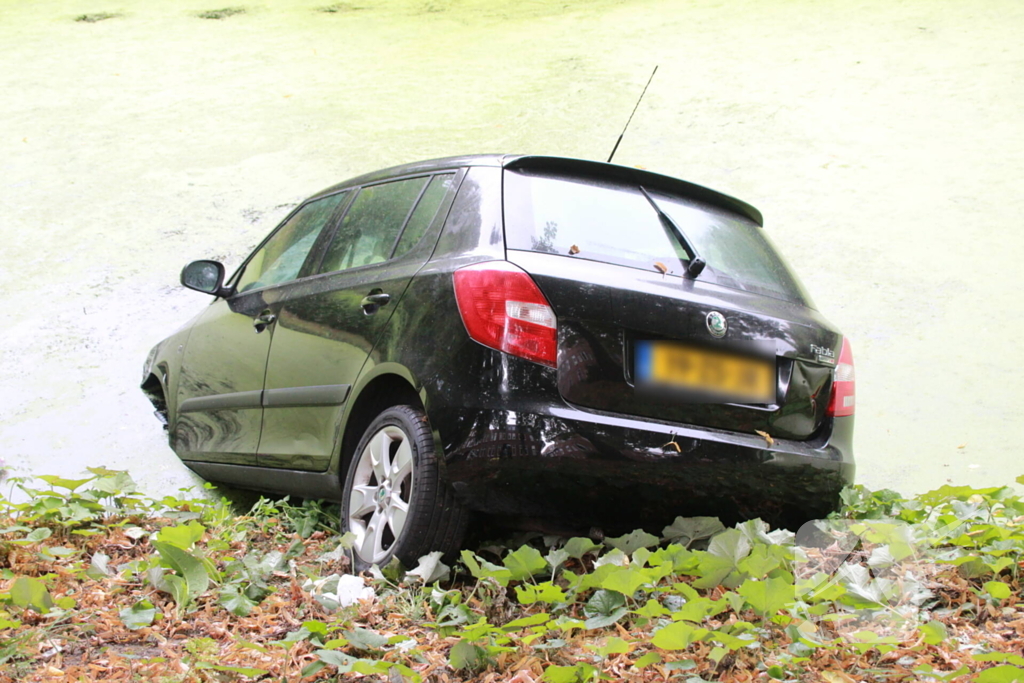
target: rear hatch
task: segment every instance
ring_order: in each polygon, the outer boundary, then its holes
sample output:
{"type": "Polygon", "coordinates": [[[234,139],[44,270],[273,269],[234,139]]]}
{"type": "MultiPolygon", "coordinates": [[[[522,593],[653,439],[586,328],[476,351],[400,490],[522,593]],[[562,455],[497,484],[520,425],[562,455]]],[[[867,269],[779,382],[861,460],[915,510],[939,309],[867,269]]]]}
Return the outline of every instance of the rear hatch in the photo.
{"type": "Polygon", "coordinates": [[[504,184],[507,259],[531,274],[557,314],[559,393],[569,403],[598,411],[749,433],[761,431],[777,438],[805,440],[814,437],[824,423],[832,376],[842,337],[811,306],[807,295],[764,234],[757,211],[737,200],[665,176],[591,162],[556,162],[545,158],[526,157],[506,165],[504,184]],[[747,391],[734,381],[748,373],[752,378],[747,391]]]}

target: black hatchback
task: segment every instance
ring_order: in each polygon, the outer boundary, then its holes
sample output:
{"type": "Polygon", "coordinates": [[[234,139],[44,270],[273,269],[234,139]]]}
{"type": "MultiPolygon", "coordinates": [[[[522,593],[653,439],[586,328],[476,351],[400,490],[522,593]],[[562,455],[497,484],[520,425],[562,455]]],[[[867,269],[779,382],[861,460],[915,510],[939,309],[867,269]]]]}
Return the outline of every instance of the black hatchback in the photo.
{"type": "Polygon", "coordinates": [[[634,168],[557,157],[488,155],[426,161],[364,175],[322,191],[299,205],[227,280],[218,261],[194,261],[182,271],[182,284],[216,297],[193,321],[155,347],[145,363],[142,386],[167,428],[171,446],[190,468],[207,479],[256,490],[341,501],[343,530],[354,532],[356,569],[459,547],[470,512],[486,513],[519,525],[546,525],[568,530],[622,530],[668,522],[678,515],[717,515],[728,521],[756,517],[791,526],[835,509],[839,491],[853,479],[854,374],[850,344],[817,310],[763,232],[760,212],[744,202],[684,181],[634,168]]]}

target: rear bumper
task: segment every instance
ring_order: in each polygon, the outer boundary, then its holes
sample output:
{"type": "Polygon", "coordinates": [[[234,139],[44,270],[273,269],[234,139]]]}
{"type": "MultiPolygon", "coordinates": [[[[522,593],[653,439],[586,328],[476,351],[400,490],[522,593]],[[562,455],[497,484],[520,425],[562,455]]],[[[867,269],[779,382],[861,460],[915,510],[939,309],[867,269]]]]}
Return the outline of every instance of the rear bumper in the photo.
{"type": "Polygon", "coordinates": [[[447,476],[461,499],[473,509],[498,515],[550,519],[587,528],[622,529],[668,524],[676,516],[718,515],[727,524],[757,516],[776,525],[794,526],[813,518],[824,516],[838,507],[840,489],[853,481],[855,469],[851,449],[853,418],[837,418],[820,431],[831,436],[808,441],[777,440],[770,446],[762,436],[632,419],[562,406],[546,406],[539,412],[458,409],[445,412],[438,426],[443,436],[447,476]]]}

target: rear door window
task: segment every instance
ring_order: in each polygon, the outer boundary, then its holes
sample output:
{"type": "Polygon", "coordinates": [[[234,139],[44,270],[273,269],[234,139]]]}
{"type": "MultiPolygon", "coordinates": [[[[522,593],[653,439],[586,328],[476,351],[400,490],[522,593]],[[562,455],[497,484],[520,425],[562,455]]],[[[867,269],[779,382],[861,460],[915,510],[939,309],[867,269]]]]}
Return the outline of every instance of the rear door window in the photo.
{"type": "Polygon", "coordinates": [[[414,206],[430,179],[429,177],[418,177],[364,187],[359,192],[342,220],[337,232],[322,261],[319,272],[323,273],[350,269],[380,263],[390,259],[396,245],[396,241],[414,206]]]}
{"type": "MultiPolygon", "coordinates": [[[[680,276],[685,270],[690,256],[637,186],[601,178],[579,178],[531,172],[506,171],[504,178],[506,242],[509,249],[543,252],[646,270],[667,270],[669,275],[680,276]]],[[[670,215],[707,265],[698,280],[808,305],[805,293],[765,236],[763,229],[750,220],[727,211],[683,198],[652,191],[651,195],[665,213],[670,215]]]]}
{"type": "Polygon", "coordinates": [[[447,173],[434,176],[427,188],[423,193],[406,226],[395,250],[394,257],[398,258],[410,250],[420,241],[427,229],[432,223],[443,201],[454,181],[455,173],[447,173]]]}

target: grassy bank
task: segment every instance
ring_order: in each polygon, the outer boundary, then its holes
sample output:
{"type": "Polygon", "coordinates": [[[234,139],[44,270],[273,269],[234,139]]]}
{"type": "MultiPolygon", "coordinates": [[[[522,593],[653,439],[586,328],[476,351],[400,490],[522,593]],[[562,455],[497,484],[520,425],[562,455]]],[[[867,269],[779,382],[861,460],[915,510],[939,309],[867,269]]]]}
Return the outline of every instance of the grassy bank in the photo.
{"type": "Polygon", "coordinates": [[[364,578],[346,575],[345,539],[337,536],[334,512],[316,503],[262,500],[241,516],[224,500],[185,491],[158,500],[144,496],[126,473],[96,468],[77,481],[50,476],[10,484],[23,493],[3,502],[0,516],[0,680],[131,681],[331,680],[342,674],[386,681],[703,681],[765,681],[1024,680],[1024,605],[1019,600],[1024,504],[1011,488],[945,487],[909,500],[889,491],[847,490],[843,514],[793,533],[750,522],[726,530],[713,518],[678,519],[658,536],[641,531],[601,541],[531,536],[478,545],[449,566],[430,556],[409,571],[391,566],[364,578]]]}

